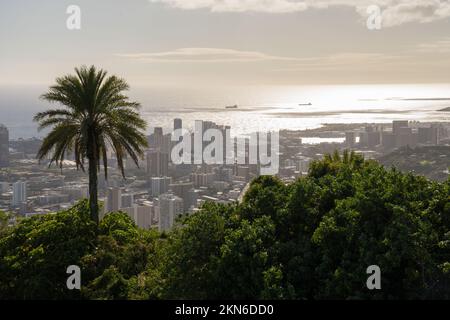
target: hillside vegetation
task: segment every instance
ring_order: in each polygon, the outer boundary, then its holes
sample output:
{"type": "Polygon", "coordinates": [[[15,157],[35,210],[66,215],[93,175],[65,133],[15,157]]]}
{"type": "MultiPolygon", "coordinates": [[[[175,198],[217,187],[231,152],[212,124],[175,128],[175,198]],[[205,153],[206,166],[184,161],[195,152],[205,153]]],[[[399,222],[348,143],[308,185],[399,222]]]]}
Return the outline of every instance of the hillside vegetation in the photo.
{"type": "Polygon", "coordinates": [[[432,180],[440,181],[444,181],[449,178],[450,160],[450,146],[427,146],[412,148],[407,146],[396,150],[378,159],[378,161],[387,167],[395,167],[404,172],[412,172],[418,175],[422,175],[432,180]]]}
{"type": "Polygon", "coordinates": [[[16,227],[0,232],[0,298],[9,299],[273,299],[450,299],[450,181],[440,183],[392,169],[388,171],[374,161],[366,161],[358,155],[346,154],[329,156],[312,164],[309,175],[287,186],[275,178],[266,176],[255,179],[241,203],[227,206],[207,202],[197,214],[180,218],[178,227],[167,233],[139,230],[124,213],[111,213],[98,226],[89,219],[89,205],[85,200],[67,211],[22,220],[16,227]],[[82,289],[71,291],[66,288],[66,267],[75,264],[82,269],[82,289]],[[370,291],[366,288],[367,267],[371,265],[380,265],[382,289],[370,291]]]}

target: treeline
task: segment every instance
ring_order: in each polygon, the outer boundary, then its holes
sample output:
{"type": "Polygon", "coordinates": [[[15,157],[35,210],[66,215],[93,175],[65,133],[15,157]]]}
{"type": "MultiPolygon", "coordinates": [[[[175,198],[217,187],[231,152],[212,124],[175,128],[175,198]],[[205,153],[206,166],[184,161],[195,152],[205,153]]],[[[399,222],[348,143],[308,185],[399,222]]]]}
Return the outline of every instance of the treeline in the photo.
{"type": "Polygon", "coordinates": [[[108,214],[98,227],[90,219],[88,202],[83,201],[67,211],[22,220],[16,227],[0,232],[0,299],[450,299],[450,180],[444,183],[433,182],[421,177],[385,169],[377,163],[350,153],[327,155],[323,160],[312,163],[309,175],[287,186],[275,178],[264,176],[254,180],[242,203],[226,206],[207,202],[198,213],[180,218],[177,228],[168,233],[141,230],[123,213],[108,214]],[[66,269],[70,264],[81,267],[82,290],[68,290],[66,269]],[[381,270],[381,290],[368,290],[366,268],[377,264],[381,270]]]}

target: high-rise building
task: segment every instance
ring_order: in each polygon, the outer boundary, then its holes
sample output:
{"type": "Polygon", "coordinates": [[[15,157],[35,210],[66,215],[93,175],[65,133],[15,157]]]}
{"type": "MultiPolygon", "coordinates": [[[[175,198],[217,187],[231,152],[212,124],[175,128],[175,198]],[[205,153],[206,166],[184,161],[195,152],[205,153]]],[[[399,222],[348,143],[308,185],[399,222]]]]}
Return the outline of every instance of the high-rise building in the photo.
{"type": "Polygon", "coordinates": [[[147,230],[151,228],[153,224],[153,220],[155,209],[152,203],[148,203],[141,206],[135,205],[130,206],[132,207],[127,207],[121,208],[121,211],[127,214],[134,222],[139,228],[147,230]]]}
{"type": "Polygon", "coordinates": [[[412,128],[406,127],[398,127],[396,130],[395,137],[395,141],[396,147],[410,146],[410,147],[414,145],[414,136],[412,130],[412,128]]]}
{"type": "Polygon", "coordinates": [[[237,176],[245,178],[245,180],[249,180],[250,176],[250,170],[249,166],[237,166],[236,176],[237,176]]]}
{"type": "Polygon", "coordinates": [[[191,212],[191,209],[193,209],[197,208],[199,194],[197,190],[193,189],[191,189],[187,192],[186,199],[185,201],[183,198],[183,202],[187,202],[188,204],[187,209],[184,211],[187,212],[191,212]]]}
{"type": "Polygon", "coordinates": [[[158,218],[159,230],[162,231],[166,231],[170,229],[173,225],[175,220],[179,215],[183,213],[183,201],[181,198],[169,193],[160,195],[158,202],[159,220],[158,218]]]}
{"type": "Polygon", "coordinates": [[[15,183],[14,182],[13,187],[12,206],[15,207],[21,206],[25,203],[27,202],[27,187],[26,182],[22,181],[19,181],[15,183]]]}
{"type": "Polygon", "coordinates": [[[177,196],[181,198],[184,202],[184,211],[187,211],[192,205],[196,205],[192,202],[192,198],[188,195],[190,195],[190,191],[194,189],[194,184],[191,182],[182,182],[178,183],[175,183],[170,185],[170,190],[177,196]]]}
{"type": "Polygon", "coordinates": [[[163,129],[160,127],[155,127],[154,129],[154,133],[150,136],[149,143],[150,147],[153,148],[157,149],[161,149],[163,142],[164,135],[163,134],[163,129]]]}
{"type": "Polygon", "coordinates": [[[431,127],[431,134],[430,143],[434,145],[439,145],[440,141],[440,133],[441,131],[439,127],[433,127],[435,126],[431,127]]]}
{"type": "Polygon", "coordinates": [[[152,224],[152,216],[154,211],[154,207],[152,206],[138,206],[136,209],[136,220],[135,222],[138,227],[142,229],[146,229],[147,230],[151,228],[152,224]]]}
{"type": "Polygon", "coordinates": [[[307,174],[309,170],[312,159],[308,158],[304,158],[299,160],[296,166],[296,169],[302,174],[307,174]]]}
{"type": "MultiPolygon", "coordinates": [[[[174,132],[173,132],[174,134],[176,130],[181,130],[182,128],[182,119],[178,118],[175,118],[174,121],[173,126],[174,132]]],[[[170,134],[168,138],[169,147],[168,152],[171,153],[172,149],[177,143],[178,142],[172,141],[172,134],[170,134]]],[[[181,136],[178,141],[179,142],[183,141],[183,137],[181,136]]]]}
{"type": "Polygon", "coordinates": [[[382,146],[387,149],[391,149],[395,148],[396,144],[395,135],[391,132],[382,132],[382,146]]]}
{"type": "Polygon", "coordinates": [[[214,169],[215,176],[215,180],[220,181],[230,182],[232,181],[233,173],[233,169],[231,168],[227,168],[222,166],[214,169]]]}
{"type": "Polygon", "coordinates": [[[172,134],[170,133],[168,134],[166,134],[163,136],[161,148],[160,147],[161,152],[170,154],[172,149],[172,146],[176,144],[171,140],[172,138],[172,134]]]}
{"type": "Polygon", "coordinates": [[[396,121],[393,121],[392,132],[394,135],[398,135],[401,128],[408,128],[409,126],[409,122],[406,120],[400,120],[396,121]]]}
{"type": "Polygon", "coordinates": [[[368,142],[367,146],[370,148],[375,147],[381,144],[381,132],[379,131],[375,131],[373,132],[369,132],[368,135],[368,142]]]}
{"type": "MultiPolygon", "coordinates": [[[[208,121],[196,120],[195,123],[195,127],[198,141],[193,141],[193,145],[201,145],[202,149],[199,148],[197,151],[202,153],[197,155],[199,158],[203,156],[203,152],[206,147],[212,142],[208,141],[200,141],[204,136],[205,132],[211,129],[219,130],[222,135],[222,151],[221,149],[222,156],[219,161],[226,164],[227,159],[232,162],[233,156],[231,150],[229,154],[227,154],[227,137],[230,141],[229,142],[231,145],[233,142],[232,138],[226,134],[231,132],[231,127],[229,126],[219,125],[212,121],[208,121]]],[[[218,152],[218,150],[214,150],[211,155],[214,157],[216,156],[215,152],[218,152]]],[[[270,139],[267,140],[270,141],[270,139]]]]}
{"type": "Polygon", "coordinates": [[[418,142],[424,144],[426,143],[435,145],[439,144],[439,128],[437,127],[420,127],[422,128],[418,128],[418,142]]]}
{"type": "Polygon", "coordinates": [[[4,125],[0,124],[0,168],[2,168],[9,167],[9,132],[7,128],[4,125]]]}
{"type": "Polygon", "coordinates": [[[177,118],[175,119],[174,120],[174,130],[182,129],[182,119],[177,118]]]}
{"type": "Polygon", "coordinates": [[[345,142],[347,147],[354,147],[356,142],[356,135],[354,131],[350,131],[345,133],[345,138],[346,136],[345,142]]]}
{"type": "Polygon", "coordinates": [[[8,191],[9,187],[9,183],[5,182],[0,182],[0,194],[5,193],[8,191]]]}
{"type": "Polygon", "coordinates": [[[113,212],[118,211],[122,207],[121,202],[122,200],[121,189],[117,187],[112,187],[114,188],[108,188],[107,191],[106,212],[113,212]]]}
{"type": "Polygon", "coordinates": [[[125,208],[132,207],[134,203],[134,195],[132,194],[122,194],[121,197],[121,207],[119,208],[125,208]]]}
{"type": "Polygon", "coordinates": [[[212,184],[215,180],[215,176],[217,176],[213,173],[192,173],[191,176],[191,180],[196,188],[204,187],[208,187],[212,185],[212,184]]]}
{"type": "Polygon", "coordinates": [[[167,192],[171,183],[171,178],[169,177],[153,177],[150,179],[151,189],[151,195],[155,197],[167,192]]]}
{"type": "Polygon", "coordinates": [[[150,177],[161,177],[168,176],[169,154],[161,151],[157,149],[153,149],[147,152],[147,172],[150,177]]]}
{"type": "Polygon", "coordinates": [[[372,126],[368,126],[364,129],[366,130],[360,134],[360,144],[365,147],[372,148],[377,146],[382,143],[381,142],[381,132],[376,127],[372,126]]]}

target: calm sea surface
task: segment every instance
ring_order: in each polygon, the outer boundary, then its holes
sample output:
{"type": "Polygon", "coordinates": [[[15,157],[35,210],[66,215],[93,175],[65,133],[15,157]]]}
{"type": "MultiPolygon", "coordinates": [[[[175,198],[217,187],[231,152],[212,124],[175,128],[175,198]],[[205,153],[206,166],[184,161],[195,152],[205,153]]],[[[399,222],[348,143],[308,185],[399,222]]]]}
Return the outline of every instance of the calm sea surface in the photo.
{"type": "MultiPolygon", "coordinates": [[[[209,88],[132,87],[130,96],[143,104],[142,113],[149,125],[149,132],[156,126],[161,126],[168,131],[172,126],[173,119],[177,117],[183,119],[185,128],[192,128],[195,120],[208,120],[232,126],[232,135],[246,134],[251,132],[284,129],[297,129],[316,128],[325,123],[385,123],[394,120],[429,121],[450,122],[450,112],[437,111],[450,106],[450,84],[425,85],[383,85],[331,86],[268,86],[209,88]],[[231,105],[238,105],[238,109],[225,109],[231,105]]],[[[49,107],[46,103],[39,100],[39,95],[46,90],[42,85],[32,87],[0,87],[0,123],[4,123],[10,130],[11,139],[43,136],[42,132],[38,133],[32,119],[34,114],[49,107]]]]}

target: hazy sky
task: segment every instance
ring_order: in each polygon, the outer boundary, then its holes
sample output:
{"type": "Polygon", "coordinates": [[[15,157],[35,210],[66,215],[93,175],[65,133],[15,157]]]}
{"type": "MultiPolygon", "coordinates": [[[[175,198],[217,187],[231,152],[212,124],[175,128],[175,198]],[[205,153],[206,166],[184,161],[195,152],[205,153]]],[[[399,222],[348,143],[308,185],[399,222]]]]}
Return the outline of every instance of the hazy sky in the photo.
{"type": "Polygon", "coordinates": [[[179,85],[280,84],[415,83],[450,82],[450,0],[257,0],[4,0],[0,0],[0,84],[49,84],[56,76],[72,71],[74,66],[95,64],[125,78],[133,85],[179,85]],[[69,5],[78,5],[81,9],[81,30],[68,30],[66,26],[67,15],[66,10],[69,5]],[[382,30],[369,30],[367,7],[374,4],[379,5],[382,13],[382,30]]]}

